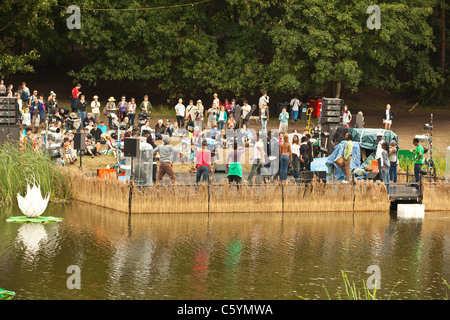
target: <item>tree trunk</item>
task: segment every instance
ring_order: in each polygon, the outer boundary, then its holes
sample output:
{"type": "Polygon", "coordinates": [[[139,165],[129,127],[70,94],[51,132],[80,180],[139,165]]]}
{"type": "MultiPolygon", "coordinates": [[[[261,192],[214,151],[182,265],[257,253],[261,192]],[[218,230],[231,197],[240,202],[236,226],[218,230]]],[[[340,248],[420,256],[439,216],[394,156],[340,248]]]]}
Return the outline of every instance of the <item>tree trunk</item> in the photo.
{"type": "Polygon", "coordinates": [[[341,86],[342,81],[341,80],[337,80],[335,83],[334,98],[340,98],[341,86]]]}
{"type": "MultiPolygon", "coordinates": [[[[443,77],[445,80],[445,74],[446,52],[446,28],[445,7],[445,0],[442,0],[441,7],[440,15],[441,29],[441,57],[440,61],[441,71],[443,77]]],[[[441,88],[439,92],[439,101],[441,102],[443,98],[443,88],[441,88]]]]}

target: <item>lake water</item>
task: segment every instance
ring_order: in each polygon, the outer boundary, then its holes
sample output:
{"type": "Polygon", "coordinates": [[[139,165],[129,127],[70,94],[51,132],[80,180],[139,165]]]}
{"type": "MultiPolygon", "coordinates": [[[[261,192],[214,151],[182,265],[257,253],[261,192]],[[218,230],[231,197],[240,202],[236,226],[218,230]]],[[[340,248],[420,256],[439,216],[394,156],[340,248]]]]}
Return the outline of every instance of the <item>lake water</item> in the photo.
{"type": "Polygon", "coordinates": [[[15,299],[285,299],[296,299],[300,296],[310,299],[328,299],[325,288],[335,300],[336,292],[343,289],[342,270],[359,290],[372,274],[366,272],[369,267],[379,268],[377,297],[381,299],[445,299],[450,293],[443,280],[450,281],[450,213],[427,213],[424,220],[402,220],[385,213],[348,213],[246,214],[132,215],[130,220],[128,215],[80,203],[63,206],[50,205],[44,215],[64,218],[63,222],[48,224],[19,224],[5,221],[7,217],[22,215],[17,208],[0,208],[0,287],[16,292],[15,299]],[[79,267],[80,289],[69,289],[66,282],[72,274],[67,272],[70,265],[79,267]]]}

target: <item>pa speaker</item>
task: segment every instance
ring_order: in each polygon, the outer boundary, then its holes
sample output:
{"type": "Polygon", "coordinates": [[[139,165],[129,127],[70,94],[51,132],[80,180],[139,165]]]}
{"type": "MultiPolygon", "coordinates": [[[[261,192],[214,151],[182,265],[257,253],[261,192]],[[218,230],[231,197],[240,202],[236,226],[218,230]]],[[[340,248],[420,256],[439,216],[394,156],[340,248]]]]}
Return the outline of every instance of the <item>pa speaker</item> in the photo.
{"type": "Polygon", "coordinates": [[[378,180],[379,174],[379,172],[369,172],[367,178],[367,180],[371,180],[375,181],[378,180]]]}
{"type": "Polygon", "coordinates": [[[0,129],[0,143],[9,142],[19,142],[20,138],[20,126],[18,125],[12,125],[10,126],[1,126],[0,129]]]}
{"type": "Polygon", "coordinates": [[[342,105],[344,104],[344,100],[337,98],[324,98],[326,97],[322,98],[322,105],[342,105]]]}
{"type": "Polygon", "coordinates": [[[125,138],[124,141],[124,156],[127,157],[138,157],[139,155],[139,153],[140,139],[136,138],[125,138]]]}
{"type": "Polygon", "coordinates": [[[81,133],[76,132],[75,134],[74,132],[74,149],[77,150],[84,150],[85,148],[85,133],[83,132],[79,132],[81,133]]]}
{"type": "Polygon", "coordinates": [[[3,125],[15,125],[19,123],[19,108],[18,103],[16,98],[0,97],[0,126],[3,125]]]}

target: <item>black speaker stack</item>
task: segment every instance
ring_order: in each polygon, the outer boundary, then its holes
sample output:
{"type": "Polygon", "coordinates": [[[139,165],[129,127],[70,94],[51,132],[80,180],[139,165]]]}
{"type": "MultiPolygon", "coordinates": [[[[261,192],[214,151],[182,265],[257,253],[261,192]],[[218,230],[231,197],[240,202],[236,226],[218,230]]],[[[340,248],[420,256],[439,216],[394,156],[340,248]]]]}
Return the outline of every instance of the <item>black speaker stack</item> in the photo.
{"type": "Polygon", "coordinates": [[[74,149],[78,151],[79,150],[83,150],[86,148],[85,143],[86,138],[85,137],[85,133],[83,132],[76,132],[74,135],[74,140],[73,138],[74,144],[74,149]]]}
{"type": "Polygon", "coordinates": [[[11,142],[18,142],[20,139],[19,110],[17,98],[4,97],[0,97],[0,144],[8,141],[11,142]]]}
{"type": "Polygon", "coordinates": [[[336,98],[322,98],[322,125],[329,124],[339,124],[341,121],[341,117],[343,110],[344,104],[344,100],[336,98]]]}
{"type": "Polygon", "coordinates": [[[139,157],[140,149],[140,139],[136,138],[125,138],[124,141],[124,156],[126,157],[130,157],[134,158],[139,157]]]}

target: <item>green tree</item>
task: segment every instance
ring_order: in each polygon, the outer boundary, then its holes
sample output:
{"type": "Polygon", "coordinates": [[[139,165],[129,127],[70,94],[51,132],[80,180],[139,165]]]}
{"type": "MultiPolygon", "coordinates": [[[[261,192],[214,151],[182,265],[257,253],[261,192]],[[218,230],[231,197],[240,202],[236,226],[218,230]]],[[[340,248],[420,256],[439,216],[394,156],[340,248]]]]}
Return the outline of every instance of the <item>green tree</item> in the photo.
{"type": "Polygon", "coordinates": [[[61,57],[64,51],[61,44],[64,42],[54,28],[55,22],[61,19],[61,16],[55,7],[57,0],[23,0],[19,1],[9,0],[4,0],[0,6],[0,74],[2,77],[21,72],[30,72],[34,70],[33,61],[43,60],[51,56],[51,61],[57,61],[57,57],[61,57]]]}

